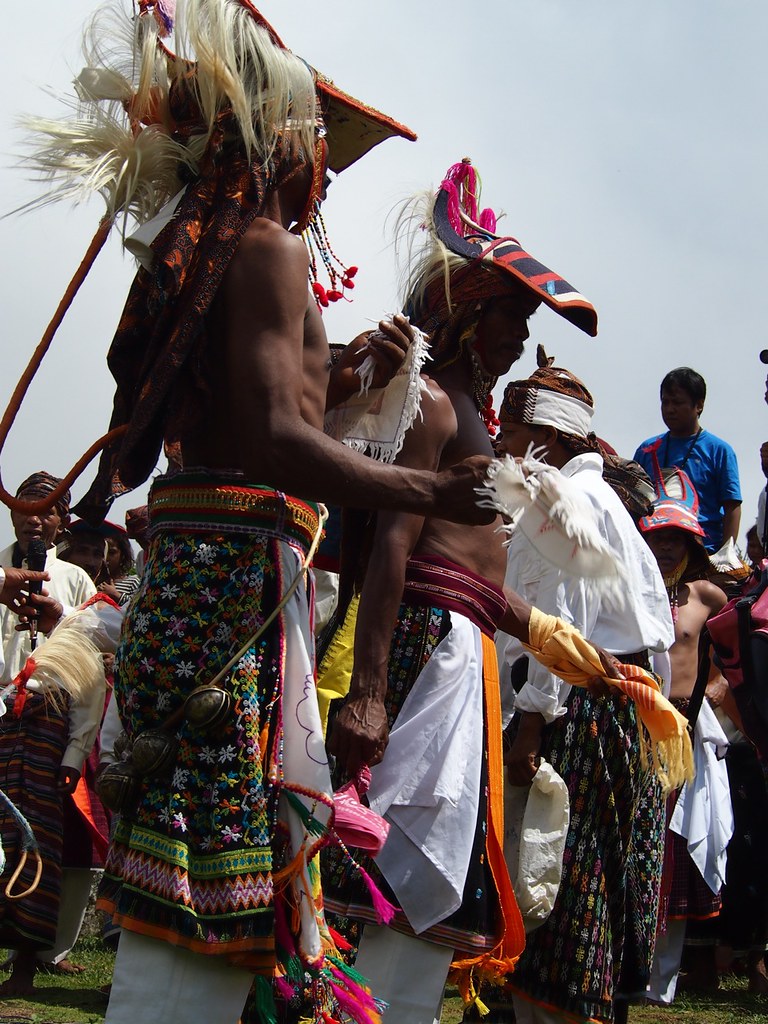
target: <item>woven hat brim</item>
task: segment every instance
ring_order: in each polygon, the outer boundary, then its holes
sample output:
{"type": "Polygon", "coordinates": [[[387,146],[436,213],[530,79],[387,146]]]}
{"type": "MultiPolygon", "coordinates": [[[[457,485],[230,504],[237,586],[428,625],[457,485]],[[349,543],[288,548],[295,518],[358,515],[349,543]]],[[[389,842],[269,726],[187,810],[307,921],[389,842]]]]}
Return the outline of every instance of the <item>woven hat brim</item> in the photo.
{"type": "MultiPolygon", "coordinates": [[[[328,166],[336,173],[340,173],[365,155],[378,144],[389,138],[398,136],[413,142],[418,137],[411,129],[377,110],[363,103],[337,87],[332,80],[311,67],[321,100],[326,127],[329,152],[328,166]]],[[[238,0],[266,30],[275,45],[282,49],[288,49],[273,27],[250,0],[238,0]]]]}
{"type": "Polygon", "coordinates": [[[694,514],[680,502],[674,499],[666,499],[656,503],[652,515],[644,517],[640,520],[640,530],[645,534],[659,529],[674,528],[682,530],[698,538],[705,536],[704,531],[694,514]]]}
{"type": "Polygon", "coordinates": [[[350,166],[387,138],[400,137],[413,142],[418,137],[413,130],[391,118],[387,115],[363,103],[342,90],[320,73],[316,72],[316,87],[321,100],[329,148],[329,167],[337,174],[350,166]]]}

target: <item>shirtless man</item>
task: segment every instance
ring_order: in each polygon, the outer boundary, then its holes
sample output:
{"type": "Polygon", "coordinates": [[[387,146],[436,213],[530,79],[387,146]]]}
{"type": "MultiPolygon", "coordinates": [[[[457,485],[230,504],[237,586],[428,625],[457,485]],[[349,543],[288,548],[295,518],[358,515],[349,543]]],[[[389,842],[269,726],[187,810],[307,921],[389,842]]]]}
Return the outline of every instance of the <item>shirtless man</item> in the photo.
{"type": "MultiPolygon", "coordinates": [[[[640,528],[657,561],[669,594],[676,640],[670,649],[671,671],[670,699],[686,716],[696,682],[699,663],[699,638],[708,619],[722,609],[727,599],[721,589],[702,577],[711,568],[703,543],[703,533],[694,508],[674,499],[662,498],[655,503],[653,514],[640,520],[640,528]]],[[[667,828],[662,892],[670,894],[660,905],[657,944],[649,988],[649,998],[658,1003],[669,1004],[674,998],[688,923],[718,916],[721,904],[720,892],[713,891],[713,878],[705,879],[688,852],[686,838],[667,828]]],[[[708,930],[692,953],[688,980],[691,985],[708,989],[718,986],[714,960],[714,933],[708,930]]],[[[728,792],[725,762],[713,760],[712,771],[723,775],[720,788],[713,787],[705,772],[687,795],[688,799],[707,799],[714,817],[719,815],[717,796],[728,792]],[[700,791],[699,786],[709,786],[709,792],[700,791]]],[[[730,692],[719,670],[711,664],[706,693],[718,705],[730,692]]],[[[675,808],[679,793],[669,796],[667,808],[668,822],[675,808]]]]}
{"type": "MultiPolygon", "coordinates": [[[[184,0],[173,47],[197,59],[166,78],[167,49],[152,83],[126,80],[113,68],[92,68],[81,77],[81,92],[96,103],[100,83],[120,81],[132,130],[151,151],[154,140],[185,147],[182,182],[139,182],[149,195],[183,193],[145,252],[130,294],[108,357],[117,387],[112,425],[123,432],[106,447],[96,480],[77,510],[86,519],[102,518],[115,495],[149,478],[163,445],[178,472],[154,479],[150,499],[151,547],[115,660],[115,696],[139,779],[111,843],[99,904],[123,927],[107,1017],[109,1024],[203,1020],[210,1024],[235,1024],[255,974],[263,990],[276,971],[275,916],[287,924],[313,993],[327,993],[323,1009],[340,1016],[330,993],[338,980],[323,955],[330,945],[316,893],[307,882],[318,845],[310,828],[328,825],[331,788],[314,693],[310,609],[303,564],[322,527],[317,501],[445,515],[467,522],[490,522],[473,493],[488,466],[488,457],[442,471],[380,465],[327,438],[322,428],[332,366],[325,331],[307,280],[311,263],[300,233],[312,230],[318,265],[331,256],[318,215],[327,166],[339,173],[387,136],[415,137],[410,130],[352,99],[286,49],[248,0],[184,0]],[[191,690],[215,682],[222,720],[214,734],[182,712],[191,690]],[[136,740],[150,729],[165,751],[144,770],[136,740]]],[[[169,5],[149,2],[126,32],[141,52],[131,52],[121,67],[153,68],[149,47],[167,30],[169,5]]],[[[396,317],[370,345],[382,375],[410,341],[406,320],[396,317]]],[[[359,350],[335,368],[331,401],[348,394],[359,350]]],[[[157,171],[160,163],[142,159],[140,167],[157,171]]]]}
{"type": "MultiPolygon", "coordinates": [[[[388,1016],[403,1023],[437,1019],[446,977],[455,951],[468,973],[489,955],[510,966],[522,947],[523,928],[498,845],[498,822],[481,796],[488,784],[497,793],[501,762],[501,729],[493,637],[500,620],[516,635],[526,635],[529,606],[510,593],[508,608],[502,588],[507,560],[494,523],[467,528],[429,516],[379,511],[357,617],[350,695],[333,722],[329,745],[342,773],[354,778],[361,765],[374,766],[368,800],[391,826],[385,847],[366,869],[390,889],[399,908],[390,928],[378,927],[371,901],[355,872],[330,855],[324,885],[326,908],[366,922],[356,965],[389,1006],[388,1016]]],[[[529,334],[528,320],[543,300],[539,289],[500,266],[456,256],[457,238],[437,229],[422,263],[412,273],[413,286],[405,306],[415,324],[430,334],[431,358],[420,420],[410,429],[396,464],[411,469],[444,471],[471,456],[491,454],[488,399],[495,383],[519,359],[529,334]],[[446,287],[439,251],[442,244],[451,280],[446,287]]],[[[427,223],[432,223],[448,186],[444,182],[427,223]]],[[[473,173],[466,161],[447,175],[473,173]]],[[[476,198],[474,181],[467,190],[476,198]]]]}
{"type": "MultiPolygon", "coordinates": [[[[686,716],[698,673],[698,639],[708,619],[725,605],[726,597],[722,590],[701,577],[711,569],[695,509],[680,501],[664,498],[655,503],[653,513],[640,520],[640,528],[662,572],[669,596],[675,628],[675,642],[670,649],[672,680],[670,700],[686,716]]],[[[659,907],[658,933],[648,996],[660,1004],[669,1005],[674,1000],[686,931],[697,922],[713,918],[720,912],[721,901],[720,892],[713,892],[713,879],[705,880],[688,853],[686,840],[668,826],[662,892],[670,894],[659,907]]],[[[717,986],[717,973],[713,957],[715,934],[708,928],[691,952],[687,981],[690,986],[710,989],[717,986]]],[[[712,664],[706,694],[716,706],[723,702],[734,704],[728,686],[716,666],[712,664]]],[[[717,796],[728,793],[725,777],[719,791],[712,787],[709,793],[700,792],[695,785],[687,799],[707,799],[718,816],[717,796]]],[[[668,800],[668,821],[674,810],[678,797],[676,792],[668,800]]],[[[726,775],[725,761],[716,761],[712,769],[726,775]]],[[[705,786],[709,782],[703,775],[698,783],[705,786]]]]}
{"type": "MultiPolygon", "coordinates": [[[[693,692],[698,670],[698,646],[701,632],[708,619],[725,605],[727,599],[723,591],[705,579],[687,579],[695,565],[702,562],[706,557],[692,530],[684,526],[671,526],[654,529],[645,525],[652,517],[640,522],[646,540],[654,555],[670,592],[675,630],[675,644],[670,648],[671,672],[670,699],[674,701],[688,700],[693,692]]],[[[714,665],[710,677],[714,680],[723,678],[714,665]]]]}

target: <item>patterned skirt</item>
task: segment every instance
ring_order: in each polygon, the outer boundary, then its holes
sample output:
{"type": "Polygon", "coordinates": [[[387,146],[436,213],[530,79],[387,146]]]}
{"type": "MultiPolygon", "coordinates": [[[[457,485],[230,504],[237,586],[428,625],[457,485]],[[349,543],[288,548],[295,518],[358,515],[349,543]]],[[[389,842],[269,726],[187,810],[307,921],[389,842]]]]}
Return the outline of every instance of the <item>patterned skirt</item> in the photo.
{"type": "Polygon", "coordinates": [[[561,886],[550,918],[527,937],[526,947],[510,983],[513,989],[541,1004],[564,1012],[580,1020],[613,1021],[613,999],[619,996],[630,1000],[644,997],[654,950],[664,839],[664,808],[660,789],[651,769],[641,765],[637,716],[634,703],[621,694],[595,698],[585,690],[573,688],[569,697],[566,714],[546,729],[541,753],[566,782],[570,796],[571,817],[564,856],[561,886]]]}
{"type": "MultiPolygon", "coordinates": [[[[115,693],[124,727],[131,740],[147,729],[162,727],[196,686],[212,679],[240,649],[246,648],[221,681],[232,697],[233,711],[213,733],[192,727],[183,717],[172,730],[178,745],[172,766],[143,781],[136,807],[120,817],[109,852],[99,903],[123,927],[200,952],[221,955],[259,974],[271,974],[275,964],[273,874],[282,867],[285,841],[278,822],[284,785],[284,698],[286,663],[291,657],[282,613],[250,646],[248,641],[278,604],[318,524],[317,509],[274,492],[218,480],[201,473],[187,472],[154,482],[150,503],[152,542],[141,586],[132,603],[115,661],[115,693]]],[[[299,685],[306,693],[306,665],[299,685]]]]}
{"type": "MultiPolygon", "coordinates": [[[[66,711],[58,710],[39,694],[29,692],[20,718],[15,716],[10,708],[0,720],[0,786],[33,828],[43,863],[43,870],[39,885],[31,895],[20,900],[0,899],[0,946],[40,950],[52,948],[55,939],[61,883],[62,857],[62,795],[57,791],[58,772],[68,739],[68,718],[66,711]]],[[[4,890],[21,857],[21,837],[15,819],[0,806],[0,834],[7,862],[0,878],[0,893],[4,890]]],[[[30,857],[16,885],[16,891],[24,890],[33,882],[35,863],[30,857]]]]}

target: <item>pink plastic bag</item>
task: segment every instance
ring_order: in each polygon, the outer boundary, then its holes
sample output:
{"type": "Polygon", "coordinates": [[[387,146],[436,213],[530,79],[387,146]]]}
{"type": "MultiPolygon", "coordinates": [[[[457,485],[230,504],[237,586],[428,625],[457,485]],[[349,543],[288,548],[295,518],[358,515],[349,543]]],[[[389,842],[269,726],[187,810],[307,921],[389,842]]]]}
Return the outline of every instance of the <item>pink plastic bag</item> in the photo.
{"type": "Polygon", "coordinates": [[[379,815],[361,802],[361,797],[367,791],[371,777],[369,768],[365,765],[358,773],[357,777],[344,785],[334,795],[335,820],[334,828],[344,845],[361,849],[375,857],[383,847],[389,831],[389,824],[379,815]]]}

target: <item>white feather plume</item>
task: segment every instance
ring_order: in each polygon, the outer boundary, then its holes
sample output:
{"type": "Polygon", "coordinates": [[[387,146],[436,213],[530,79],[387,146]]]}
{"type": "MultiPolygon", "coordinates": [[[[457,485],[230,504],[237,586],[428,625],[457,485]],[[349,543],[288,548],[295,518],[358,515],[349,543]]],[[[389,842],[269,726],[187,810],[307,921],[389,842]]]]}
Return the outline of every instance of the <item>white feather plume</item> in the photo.
{"type": "MultiPolygon", "coordinates": [[[[104,684],[104,667],[101,655],[90,639],[81,632],[77,625],[77,613],[63,620],[49,638],[39,645],[32,657],[35,663],[34,671],[30,678],[54,705],[62,706],[61,694],[63,690],[75,704],[87,703],[94,690],[104,684]]],[[[2,696],[6,698],[14,691],[12,684],[3,690],[2,696]]]]}
{"type": "MultiPolygon", "coordinates": [[[[192,165],[189,150],[177,143],[159,127],[149,126],[135,135],[124,118],[117,113],[119,105],[111,101],[102,106],[93,106],[86,117],[75,112],[68,119],[29,118],[25,124],[34,137],[34,144],[21,162],[33,172],[56,183],[54,188],[30,203],[28,207],[40,207],[62,199],[81,202],[95,192],[103,196],[110,216],[132,215],[141,223],[153,216],[181,186],[178,172],[180,164],[192,165]]],[[[108,84],[102,78],[101,88],[108,84]]],[[[112,84],[120,88],[115,79],[112,84]]]]}
{"type": "Polygon", "coordinates": [[[619,608],[624,602],[624,571],[600,532],[596,509],[579,488],[556,468],[537,459],[541,451],[529,448],[524,459],[517,460],[507,456],[491,464],[484,487],[478,490],[480,506],[495,508],[506,521],[498,528],[508,535],[506,546],[510,543],[512,535],[519,530],[546,561],[571,576],[585,580],[590,588],[598,590],[602,597],[619,608]]]}

